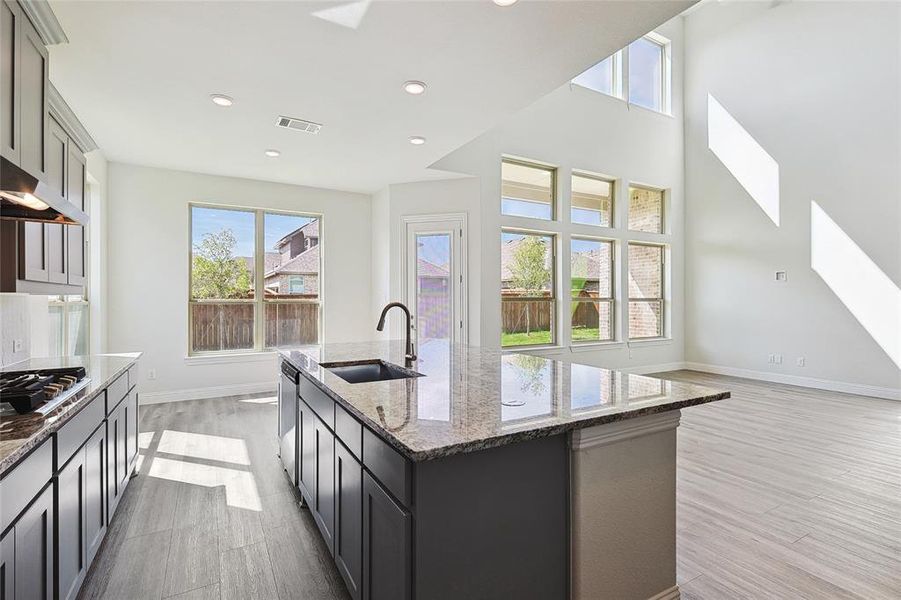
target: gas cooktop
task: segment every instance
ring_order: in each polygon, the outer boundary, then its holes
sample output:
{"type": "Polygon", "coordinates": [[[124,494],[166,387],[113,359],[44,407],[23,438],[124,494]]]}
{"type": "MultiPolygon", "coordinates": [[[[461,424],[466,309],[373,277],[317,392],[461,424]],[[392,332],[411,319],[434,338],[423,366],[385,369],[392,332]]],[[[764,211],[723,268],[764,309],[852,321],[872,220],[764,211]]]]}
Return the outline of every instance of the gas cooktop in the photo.
{"type": "MultiPolygon", "coordinates": [[[[44,413],[76,394],[89,383],[84,366],[24,371],[9,371],[0,373],[0,403],[7,403],[20,415],[36,411],[44,413]]],[[[4,407],[0,404],[0,411],[4,407]]]]}

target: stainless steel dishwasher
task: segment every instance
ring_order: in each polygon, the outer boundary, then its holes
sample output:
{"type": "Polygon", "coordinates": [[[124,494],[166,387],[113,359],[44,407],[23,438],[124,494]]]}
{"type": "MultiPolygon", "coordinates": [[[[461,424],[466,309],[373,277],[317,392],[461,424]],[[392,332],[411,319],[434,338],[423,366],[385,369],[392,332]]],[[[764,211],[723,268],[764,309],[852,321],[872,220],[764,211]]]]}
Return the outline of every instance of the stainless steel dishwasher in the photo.
{"type": "Polygon", "coordinates": [[[297,419],[298,379],[299,371],[286,361],[281,362],[281,375],[279,389],[279,417],[278,422],[279,452],[281,461],[293,484],[297,485],[296,458],[297,436],[297,419]]]}

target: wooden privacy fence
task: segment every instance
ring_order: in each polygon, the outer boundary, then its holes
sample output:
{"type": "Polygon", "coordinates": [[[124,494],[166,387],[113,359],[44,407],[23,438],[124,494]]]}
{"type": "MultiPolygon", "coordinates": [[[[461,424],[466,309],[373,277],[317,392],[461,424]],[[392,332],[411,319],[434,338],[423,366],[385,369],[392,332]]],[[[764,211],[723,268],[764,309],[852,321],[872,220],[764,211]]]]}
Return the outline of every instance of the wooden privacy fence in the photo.
{"type": "MultiPolygon", "coordinates": [[[[507,333],[520,333],[528,331],[535,331],[550,330],[552,321],[552,303],[548,300],[516,300],[514,296],[504,295],[502,303],[502,332],[507,333]]],[[[574,312],[570,311],[573,327],[598,328],[600,323],[600,318],[598,304],[594,302],[578,302],[574,312]]],[[[595,294],[585,293],[581,297],[588,298],[594,298],[595,294]]]]}
{"type": "MultiPolygon", "coordinates": [[[[254,303],[227,303],[203,302],[191,304],[192,331],[191,336],[191,350],[197,352],[248,349],[254,348],[254,303]]],[[[285,302],[266,302],[264,313],[264,343],[265,347],[288,346],[319,343],[319,305],[315,303],[285,302]]]]}

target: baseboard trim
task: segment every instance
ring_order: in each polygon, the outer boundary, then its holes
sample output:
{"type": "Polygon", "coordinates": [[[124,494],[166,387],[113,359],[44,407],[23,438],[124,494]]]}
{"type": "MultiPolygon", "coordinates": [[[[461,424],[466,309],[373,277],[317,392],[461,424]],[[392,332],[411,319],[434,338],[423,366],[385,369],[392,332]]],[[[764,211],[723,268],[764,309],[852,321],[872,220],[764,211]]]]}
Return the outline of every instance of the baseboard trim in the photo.
{"type": "Polygon", "coordinates": [[[276,385],[274,381],[248,384],[240,384],[168,391],[150,392],[139,392],[139,404],[143,405],[152,404],[230,396],[261,393],[276,393],[276,385]]]}
{"type": "Polygon", "coordinates": [[[681,597],[681,595],[678,584],[673,586],[655,595],[647,600],[679,600],[681,597]]]}
{"type": "Polygon", "coordinates": [[[901,401],[901,389],[892,388],[798,376],[707,364],[692,362],[685,362],[681,368],[710,373],[791,385],[885,399],[901,401]]]}

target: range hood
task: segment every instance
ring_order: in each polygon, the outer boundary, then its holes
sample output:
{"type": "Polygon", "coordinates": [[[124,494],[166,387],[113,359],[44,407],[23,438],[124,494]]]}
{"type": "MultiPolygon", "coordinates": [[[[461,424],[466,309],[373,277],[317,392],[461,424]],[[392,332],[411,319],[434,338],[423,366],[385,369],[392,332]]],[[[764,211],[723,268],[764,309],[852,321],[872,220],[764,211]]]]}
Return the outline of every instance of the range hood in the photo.
{"type": "Polygon", "coordinates": [[[89,218],[87,214],[73,204],[65,200],[60,193],[5,158],[0,157],[0,218],[4,219],[78,225],[87,225],[89,218]]]}

